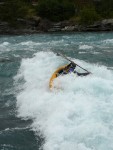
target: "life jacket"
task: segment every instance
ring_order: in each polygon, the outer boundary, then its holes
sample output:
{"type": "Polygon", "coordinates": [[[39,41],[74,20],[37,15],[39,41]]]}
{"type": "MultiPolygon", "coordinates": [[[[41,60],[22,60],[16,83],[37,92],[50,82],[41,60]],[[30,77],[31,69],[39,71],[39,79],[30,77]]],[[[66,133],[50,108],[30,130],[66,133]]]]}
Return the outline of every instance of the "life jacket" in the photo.
{"type": "Polygon", "coordinates": [[[70,64],[68,65],[63,69],[58,72],[57,76],[62,75],[66,75],[66,74],[74,72],[75,67],[70,64]]]}
{"type": "Polygon", "coordinates": [[[76,69],[72,67],[70,68],[69,69],[68,73],[70,73],[74,72],[74,69],[76,69]]]}

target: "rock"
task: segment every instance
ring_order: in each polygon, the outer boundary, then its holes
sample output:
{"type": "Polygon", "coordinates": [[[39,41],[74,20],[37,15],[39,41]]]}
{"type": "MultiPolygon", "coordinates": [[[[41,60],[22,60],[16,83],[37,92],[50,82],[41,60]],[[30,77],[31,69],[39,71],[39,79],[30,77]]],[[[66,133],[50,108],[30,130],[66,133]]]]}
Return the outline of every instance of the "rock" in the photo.
{"type": "Polygon", "coordinates": [[[101,26],[102,26],[102,30],[107,31],[112,31],[113,29],[113,19],[104,19],[103,21],[102,19],[101,26]]]}
{"type": "Polygon", "coordinates": [[[48,32],[56,32],[61,31],[62,26],[61,28],[61,22],[57,22],[59,23],[55,23],[51,24],[51,26],[48,30],[48,32]]]}
{"type": "Polygon", "coordinates": [[[86,31],[113,31],[113,19],[105,19],[101,21],[95,22],[94,24],[90,25],[79,25],[73,22],[67,21],[63,21],[55,23],[50,21],[46,19],[42,19],[39,17],[35,16],[29,19],[26,19],[18,18],[16,24],[17,22],[18,28],[15,26],[16,27],[12,27],[6,22],[0,22],[0,34],[17,34],[15,35],[24,34],[30,34],[44,32],[65,32],[82,31],[88,32],[86,31]]]}
{"type": "Polygon", "coordinates": [[[102,19],[102,23],[101,21],[102,25],[113,25],[113,19],[104,19],[103,21],[102,19]]]}
{"type": "Polygon", "coordinates": [[[31,27],[35,26],[35,21],[30,19],[26,19],[18,18],[17,21],[17,23],[21,25],[21,26],[25,26],[25,29],[27,27],[31,27]]]}
{"type": "Polygon", "coordinates": [[[6,22],[0,22],[0,27],[3,26],[8,26],[8,23],[6,22]]]}
{"type": "Polygon", "coordinates": [[[51,22],[49,20],[45,19],[41,19],[37,27],[36,26],[36,30],[40,31],[41,32],[48,32],[48,31],[51,27],[51,22]]]}
{"type": "Polygon", "coordinates": [[[9,27],[9,24],[6,22],[0,22],[0,30],[3,29],[5,29],[9,27]]]}
{"type": "Polygon", "coordinates": [[[65,32],[72,31],[78,31],[78,25],[75,25],[73,24],[69,21],[63,21],[56,23],[52,23],[51,28],[47,31],[51,32],[55,32],[64,31],[62,32],[67,31],[65,32]]]}
{"type": "Polygon", "coordinates": [[[66,26],[61,30],[64,31],[77,31],[79,29],[77,27],[79,26],[66,26]]]}
{"type": "Polygon", "coordinates": [[[80,30],[85,31],[100,31],[101,29],[101,22],[95,22],[93,25],[83,26],[80,27],[80,30]]]}
{"type": "Polygon", "coordinates": [[[113,19],[107,19],[100,21],[96,22],[92,25],[82,26],[80,27],[80,31],[113,31],[113,19]]]}
{"type": "Polygon", "coordinates": [[[36,16],[34,16],[30,19],[33,21],[34,21],[35,25],[36,28],[39,24],[41,20],[41,18],[36,16]]]}

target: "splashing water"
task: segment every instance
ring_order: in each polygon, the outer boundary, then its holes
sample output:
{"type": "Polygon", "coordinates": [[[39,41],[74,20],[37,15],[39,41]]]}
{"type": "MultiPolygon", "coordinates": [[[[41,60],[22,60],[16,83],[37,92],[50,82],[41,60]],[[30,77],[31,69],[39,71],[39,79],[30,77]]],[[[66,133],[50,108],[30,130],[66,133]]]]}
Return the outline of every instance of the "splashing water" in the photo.
{"type": "Polygon", "coordinates": [[[21,84],[22,89],[17,95],[17,99],[18,117],[21,117],[25,119],[32,119],[33,121],[32,127],[35,132],[39,134],[39,132],[44,136],[45,141],[42,147],[45,150],[113,150],[113,101],[113,72],[109,70],[104,66],[99,66],[92,64],[87,63],[83,61],[77,60],[72,60],[78,63],[82,66],[87,66],[88,70],[92,71],[94,74],[84,77],[77,77],[73,74],[71,74],[61,77],[55,79],[54,84],[58,84],[60,88],[59,90],[54,89],[50,92],[49,85],[49,80],[52,74],[56,69],[64,64],[62,58],[57,56],[51,52],[37,52],[33,58],[27,59],[22,60],[20,68],[16,77],[14,78],[16,83],[17,82],[21,84]],[[24,79],[24,83],[20,83],[21,80],[24,79]]]}

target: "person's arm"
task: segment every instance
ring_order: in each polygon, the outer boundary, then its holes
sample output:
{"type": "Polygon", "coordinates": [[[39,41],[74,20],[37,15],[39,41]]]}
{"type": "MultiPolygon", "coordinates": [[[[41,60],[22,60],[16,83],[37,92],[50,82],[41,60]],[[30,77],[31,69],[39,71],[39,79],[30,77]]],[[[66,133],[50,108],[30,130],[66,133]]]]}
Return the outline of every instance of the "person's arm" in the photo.
{"type": "Polygon", "coordinates": [[[75,73],[79,76],[86,76],[90,74],[89,72],[85,73],[79,73],[76,71],[73,72],[75,73]]]}

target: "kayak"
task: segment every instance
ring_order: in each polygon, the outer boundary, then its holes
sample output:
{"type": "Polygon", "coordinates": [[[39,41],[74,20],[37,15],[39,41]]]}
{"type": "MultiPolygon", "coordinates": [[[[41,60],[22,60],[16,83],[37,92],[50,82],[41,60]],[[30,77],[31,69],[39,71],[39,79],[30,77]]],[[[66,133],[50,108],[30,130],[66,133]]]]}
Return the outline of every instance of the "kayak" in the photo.
{"type": "Polygon", "coordinates": [[[58,77],[59,72],[63,70],[67,65],[63,66],[62,66],[55,71],[52,75],[49,82],[49,88],[52,89],[54,85],[53,84],[54,79],[58,77]]]}
{"type": "MultiPolygon", "coordinates": [[[[58,77],[60,75],[62,75],[63,71],[64,68],[69,65],[70,64],[63,66],[59,68],[55,71],[50,79],[49,83],[49,87],[51,90],[54,86],[53,83],[54,79],[58,77]]],[[[86,71],[88,72],[86,73],[82,73],[84,74],[78,73],[76,74],[79,76],[85,76],[91,73],[92,72],[90,72],[87,70],[83,68],[74,62],[69,59],[64,55],[60,53],[56,53],[58,57],[59,56],[60,56],[65,59],[69,61],[71,65],[72,64],[75,68],[77,66],[86,71]]],[[[67,74],[67,73],[66,72],[66,74],[67,74]]]]}

